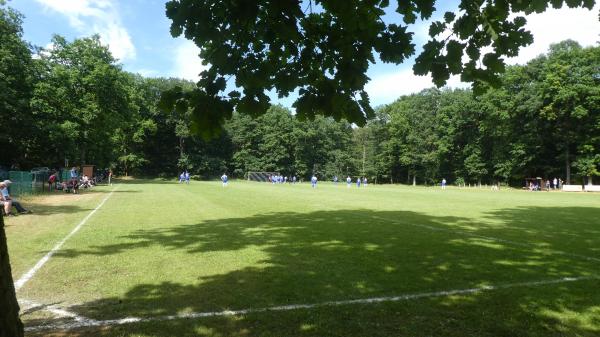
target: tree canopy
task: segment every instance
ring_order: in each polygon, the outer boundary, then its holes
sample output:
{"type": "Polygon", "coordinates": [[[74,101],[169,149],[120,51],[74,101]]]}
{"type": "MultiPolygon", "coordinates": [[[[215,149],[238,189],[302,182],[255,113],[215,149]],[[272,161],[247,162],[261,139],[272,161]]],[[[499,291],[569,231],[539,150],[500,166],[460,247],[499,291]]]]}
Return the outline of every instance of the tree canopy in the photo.
{"type": "MultiPolygon", "coordinates": [[[[166,14],[172,20],[171,33],[174,37],[182,35],[191,40],[200,48],[200,57],[209,67],[201,73],[201,79],[193,91],[174,90],[164,97],[164,105],[184,110],[191,106],[193,127],[207,137],[218,134],[224,120],[231,117],[233,110],[253,116],[265,113],[270,105],[269,90],[284,98],[297,89],[298,97],[293,105],[299,118],[312,118],[318,114],[346,120],[361,125],[374,116],[365,87],[369,79],[366,74],[370,64],[377,60],[397,64],[404,62],[418,50],[413,42],[414,35],[407,29],[419,19],[430,19],[436,10],[436,0],[391,1],[387,0],[277,0],[257,1],[171,0],[166,5],[166,14]],[[385,22],[386,10],[394,10],[402,17],[402,22],[385,22]],[[229,90],[226,85],[234,77],[236,89],[229,90]]],[[[416,75],[431,75],[436,86],[443,86],[451,75],[460,75],[463,81],[472,82],[474,93],[482,93],[487,86],[500,84],[499,74],[505,70],[504,57],[517,56],[520,47],[533,43],[532,34],[525,29],[526,14],[545,11],[549,5],[558,8],[564,6],[593,8],[595,0],[461,0],[456,12],[444,12],[443,19],[432,22],[429,28],[429,39],[416,58],[413,69],[416,75]]]]}

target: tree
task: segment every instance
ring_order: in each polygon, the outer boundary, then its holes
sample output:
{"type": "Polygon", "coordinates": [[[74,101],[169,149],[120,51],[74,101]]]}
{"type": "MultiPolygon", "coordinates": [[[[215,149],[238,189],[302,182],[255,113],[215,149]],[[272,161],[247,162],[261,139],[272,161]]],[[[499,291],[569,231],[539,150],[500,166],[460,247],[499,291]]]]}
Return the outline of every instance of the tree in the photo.
{"type": "MultiPolygon", "coordinates": [[[[2,155],[8,157],[3,160],[22,161],[26,154],[26,150],[23,133],[29,110],[28,108],[31,91],[30,75],[31,67],[31,55],[27,44],[22,41],[22,16],[17,12],[5,6],[5,2],[0,0],[0,118],[4,130],[0,136],[0,148],[2,148],[2,155]]],[[[23,325],[19,317],[19,307],[14,286],[9,258],[7,242],[2,214],[0,214],[0,309],[0,337],[20,337],[24,336],[23,325]]]]}
{"type": "Polygon", "coordinates": [[[600,89],[598,85],[598,64],[600,64],[600,53],[597,48],[582,48],[576,41],[568,40],[551,46],[549,54],[538,61],[543,64],[538,74],[539,90],[542,103],[540,117],[550,125],[549,130],[558,146],[562,150],[565,170],[566,184],[570,184],[572,161],[577,155],[576,150],[590,138],[596,138],[600,131],[597,126],[600,100],[600,89]]]}
{"type": "Polygon", "coordinates": [[[576,169],[581,176],[587,178],[589,186],[593,184],[592,179],[593,176],[600,176],[600,169],[599,171],[600,164],[600,154],[594,151],[594,147],[590,145],[585,145],[583,149],[580,152],[582,155],[572,164],[576,169]]]}
{"type": "MultiPolygon", "coordinates": [[[[200,57],[209,68],[202,72],[198,87],[190,92],[175,90],[164,96],[164,106],[191,107],[193,124],[206,138],[218,134],[225,119],[230,118],[233,110],[254,116],[266,113],[270,100],[266,92],[272,90],[283,98],[298,89],[298,97],[293,106],[300,118],[313,117],[320,114],[364,125],[373,114],[368,95],[364,88],[369,79],[366,74],[370,63],[374,63],[377,58],[384,62],[400,64],[413,55],[416,50],[409,28],[418,18],[429,19],[435,13],[436,0],[397,1],[394,10],[402,16],[403,22],[386,22],[383,18],[391,4],[389,0],[228,1],[206,0],[171,0],[166,5],[166,15],[172,20],[171,33],[175,38],[183,34],[200,48],[200,57]],[[234,77],[240,91],[227,89],[228,80],[234,77]]],[[[434,21],[429,28],[430,39],[417,57],[413,68],[416,75],[431,74],[436,85],[443,86],[452,74],[461,74],[462,81],[473,82],[474,91],[481,92],[488,84],[499,85],[499,75],[505,69],[504,56],[517,56],[519,48],[534,42],[531,33],[524,29],[526,18],[513,14],[543,12],[548,5],[593,8],[594,0],[504,0],[461,0],[458,14],[446,12],[441,20],[434,21]]]]}
{"type": "Polygon", "coordinates": [[[148,105],[144,102],[143,87],[144,79],[138,75],[127,74],[126,85],[122,88],[128,90],[128,95],[131,102],[128,110],[128,114],[124,115],[116,130],[115,129],[111,139],[115,146],[117,160],[126,176],[128,176],[132,169],[134,170],[142,166],[147,160],[142,150],[142,145],[145,140],[156,132],[157,126],[148,111],[144,110],[148,105]]]}
{"type": "Polygon", "coordinates": [[[136,77],[135,83],[137,92],[139,109],[139,117],[156,125],[156,129],[144,137],[144,141],[139,144],[139,153],[145,160],[141,165],[139,169],[146,174],[165,176],[173,176],[181,168],[188,168],[190,158],[186,154],[186,142],[189,135],[189,111],[164,110],[157,108],[161,93],[175,87],[193,88],[193,83],[185,80],[172,78],[146,78],[136,77]]]}
{"type": "Polygon", "coordinates": [[[37,133],[32,127],[32,118],[29,106],[32,90],[32,81],[33,67],[30,48],[22,39],[22,15],[9,7],[4,7],[4,1],[0,0],[0,119],[2,126],[2,131],[0,135],[0,146],[4,163],[9,164],[25,165],[31,162],[27,156],[32,154],[31,149],[33,145],[28,136],[37,133]]]}
{"type": "Polygon", "coordinates": [[[58,151],[59,160],[66,158],[82,164],[92,163],[102,166],[110,165],[113,149],[111,139],[114,130],[119,128],[130,113],[137,108],[133,105],[128,78],[116,63],[107,47],[101,44],[99,36],[95,35],[90,38],[75,39],[72,43],[60,36],[53,36],[51,49],[40,54],[40,58],[44,68],[35,86],[32,102],[33,114],[40,116],[36,124],[44,137],[43,144],[54,144],[58,151]]]}

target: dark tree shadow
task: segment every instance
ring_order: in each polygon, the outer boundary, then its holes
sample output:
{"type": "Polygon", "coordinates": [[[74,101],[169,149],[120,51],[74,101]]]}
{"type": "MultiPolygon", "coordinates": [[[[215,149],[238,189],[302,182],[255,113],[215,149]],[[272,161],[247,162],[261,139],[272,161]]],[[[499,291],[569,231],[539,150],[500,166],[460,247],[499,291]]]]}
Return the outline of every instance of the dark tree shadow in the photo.
{"type": "Polygon", "coordinates": [[[40,203],[31,202],[24,204],[27,208],[32,210],[33,214],[40,215],[66,214],[90,211],[94,208],[83,207],[76,205],[68,205],[70,204],[62,205],[51,205],[40,203]]]}
{"type": "Polygon", "coordinates": [[[531,243],[540,246],[600,258],[600,208],[584,207],[518,207],[520,208],[504,209],[489,213],[488,218],[501,220],[501,226],[479,228],[478,232],[483,234],[500,235],[504,238],[518,240],[531,243]]]}
{"type": "MultiPolygon", "coordinates": [[[[520,217],[534,213],[545,214],[546,210],[535,207],[500,211],[490,215],[504,224],[503,229],[486,226],[471,231],[475,234],[489,235],[494,232],[500,238],[519,236],[518,240],[532,245],[527,247],[466,235],[464,228],[476,228],[480,225],[465,218],[426,215],[414,212],[357,210],[320,211],[311,213],[277,213],[246,217],[203,221],[197,224],[137,231],[120,239],[118,244],[93,246],[87,249],[59,251],[56,256],[72,258],[88,255],[109,256],[148,247],[184,252],[190,256],[187,269],[204,269],[202,258],[193,256],[201,253],[240,252],[236,258],[244,259],[244,250],[260,247],[264,257],[248,266],[238,266],[227,272],[201,276],[191,285],[173,281],[133,286],[123,297],[104,298],[69,308],[83,316],[96,319],[113,319],[131,316],[148,317],[180,313],[230,310],[386,296],[469,288],[489,284],[504,284],[599,274],[600,263],[553,253],[545,248],[564,249],[571,248],[600,258],[597,250],[590,245],[599,239],[576,236],[570,248],[561,244],[560,238],[571,238],[579,227],[591,235],[598,229],[598,210],[591,208],[562,209],[559,213],[572,229],[548,226],[534,227],[520,217]],[[572,214],[590,215],[587,225],[570,224],[572,214]]],[[[482,336],[517,335],[555,336],[570,335],[592,335],[600,331],[600,312],[592,310],[600,304],[599,281],[594,280],[566,285],[556,285],[543,288],[525,287],[459,297],[443,297],[395,303],[333,307],[287,312],[250,314],[245,316],[135,324],[107,329],[82,330],[78,333],[117,336],[145,333],[151,336],[192,336],[205,329],[205,335],[300,335],[382,335],[478,335],[482,336]],[[548,313],[553,312],[587,313],[592,323],[574,322],[570,325],[548,313]]],[[[237,261],[211,261],[234,266],[237,261]]]]}

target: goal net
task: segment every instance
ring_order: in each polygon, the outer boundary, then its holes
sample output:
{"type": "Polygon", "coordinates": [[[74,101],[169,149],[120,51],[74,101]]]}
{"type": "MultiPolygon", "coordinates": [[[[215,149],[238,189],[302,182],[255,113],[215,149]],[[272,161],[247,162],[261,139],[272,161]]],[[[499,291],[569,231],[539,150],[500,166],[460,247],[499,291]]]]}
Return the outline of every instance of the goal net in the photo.
{"type": "Polygon", "coordinates": [[[268,182],[270,176],[274,176],[279,175],[279,172],[264,172],[260,171],[262,172],[249,172],[247,173],[247,177],[248,181],[268,182]]]}

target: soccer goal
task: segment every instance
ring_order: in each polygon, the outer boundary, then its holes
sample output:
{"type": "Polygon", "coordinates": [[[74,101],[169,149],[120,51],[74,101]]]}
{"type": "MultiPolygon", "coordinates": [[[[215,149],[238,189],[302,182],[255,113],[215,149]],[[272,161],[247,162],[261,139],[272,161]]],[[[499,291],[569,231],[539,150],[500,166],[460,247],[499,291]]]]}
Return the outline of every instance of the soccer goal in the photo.
{"type": "Polygon", "coordinates": [[[268,182],[270,176],[274,176],[279,175],[279,172],[266,172],[260,171],[262,172],[249,172],[247,173],[247,177],[248,181],[268,182]]]}

